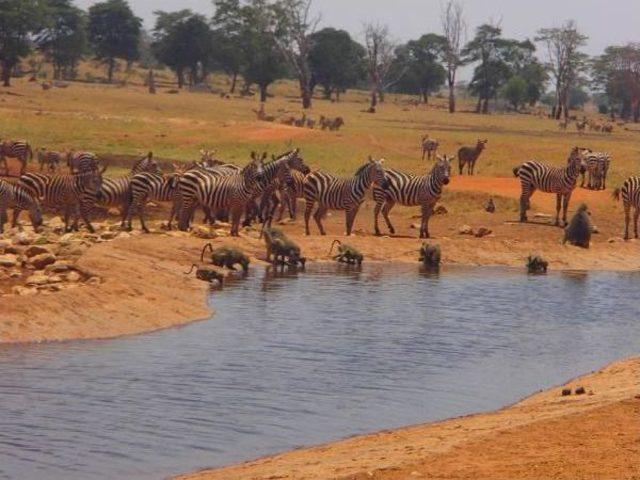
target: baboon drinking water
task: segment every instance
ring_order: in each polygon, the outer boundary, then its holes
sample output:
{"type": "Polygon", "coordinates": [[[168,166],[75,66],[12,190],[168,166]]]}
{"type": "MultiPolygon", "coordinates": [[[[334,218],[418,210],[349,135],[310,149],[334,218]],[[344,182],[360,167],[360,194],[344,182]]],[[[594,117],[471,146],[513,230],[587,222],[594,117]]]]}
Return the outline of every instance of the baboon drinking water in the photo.
{"type": "Polygon", "coordinates": [[[210,282],[218,281],[220,285],[223,285],[225,276],[223,273],[217,270],[213,267],[205,266],[199,266],[195,264],[192,264],[191,269],[187,272],[183,272],[187,275],[190,275],[196,268],[196,278],[203,281],[210,282]]]}
{"type": "Polygon", "coordinates": [[[541,257],[537,255],[534,256],[530,255],[527,259],[526,268],[527,266],[528,273],[533,274],[542,274],[547,272],[548,266],[548,262],[541,257]]]}
{"type": "Polygon", "coordinates": [[[205,252],[208,248],[211,253],[211,263],[216,266],[221,267],[225,267],[231,270],[236,270],[235,265],[241,265],[244,272],[247,272],[250,262],[249,258],[239,249],[232,247],[224,246],[213,249],[212,243],[207,243],[203,248],[201,255],[201,261],[203,263],[205,252]]]}
{"type": "Polygon", "coordinates": [[[563,244],[569,242],[570,244],[584,248],[589,248],[593,227],[591,222],[590,213],[586,204],[581,204],[569,224],[565,229],[563,244]]]}
{"type": "Polygon", "coordinates": [[[299,263],[303,268],[306,263],[306,258],[302,257],[300,247],[286,236],[280,229],[274,228],[264,228],[263,230],[267,252],[267,261],[272,263],[275,266],[279,265],[283,266],[298,266],[299,263]]]}
{"type": "Polygon", "coordinates": [[[441,250],[439,245],[434,246],[424,242],[420,249],[420,254],[419,261],[422,262],[423,266],[428,269],[439,269],[441,261],[441,250]]]}
{"type": "Polygon", "coordinates": [[[334,245],[338,244],[338,254],[332,257],[335,260],[341,263],[345,263],[350,265],[354,265],[361,266],[364,257],[357,249],[352,246],[343,243],[339,240],[335,239],[332,243],[329,253],[331,255],[334,245]]]}

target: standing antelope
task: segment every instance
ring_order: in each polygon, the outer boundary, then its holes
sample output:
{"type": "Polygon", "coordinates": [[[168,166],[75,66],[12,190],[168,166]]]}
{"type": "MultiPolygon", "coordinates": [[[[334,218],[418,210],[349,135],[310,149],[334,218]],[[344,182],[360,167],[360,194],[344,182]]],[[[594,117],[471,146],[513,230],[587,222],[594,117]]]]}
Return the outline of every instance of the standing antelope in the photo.
{"type": "Polygon", "coordinates": [[[421,142],[422,150],[422,160],[425,161],[425,155],[430,162],[432,155],[435,157],[439,146],[439,142],[435,139],[431,139],[427,133],[422,139],[422,144],[421,142]]]}
{"type": "Polygon", "coordinates": [[[461,176],[463,174],[464,166],[467,165],[467,171],[468,175],[474,175],[475,163],[486,146],[488,139],[482,140],[478,139],[475,147],[463,146],[458,151],[459,172],[461,176]]]}
{"type": "Polygon", "coordinates": [[[24,140],[17,140],[13,141],[5,141],[0,144],[0,164],[4,164],[5,175],[9,174],[7,158],[15,158],[21,163],[20,171],[20,175],[23,175],[26,171],[28,160],[33,158],[33,152],[29,143],[24,140]]]}
{"type": "Polygon", "coordinates": [[[436,156],[436,162],[428,175],[416,176],[391,169],[385,169],[385,181],[382,186],[378,185],[374,186],[373,195],[375,202],[374,216],[375,234],[380,236],[379,221],[379,215],[381,211],[391,234],[396,233],[389,217],[389,213],[396,203],[405,206],[421,206],[421,219],[420,238],[429,238],[428,223],[435,205],[441,196],[443,187],[449,183],[451,167],[451,158],[445,156],[436,156]]]}
{"type": "Polygon", "coordinates": [[[561,204],[563,208],[563,224],[567,225],[567,213],[568,205],[578,177],[585,167],[583,156],[579,147],[573,147],[568,160],[568,164],[564,167],[558,167],[540,163],[534,160],[526,162],[513,170],[515,176],[520,179],[522,190],[520,202],[520,222],[527,222],[526,212],[530,207],[530,198],[536,190],[549,193],[555,193],[557,196],[555,225],[559,225],[559,219],[561,204]]]}
{"type": "Polygon", "coordinates": [[[310,235],[309,221],[314,205],[318,202],[318,207],[313,217],[322,235],[326,234],[321,221],[329,209],[345,211],[347,236],[351,234],[355,218],[362,203],[366,192],[375,183],[382,184],[385,180],[383,164],[383,159],[375,160],[370,157],[368,161],[358,169],[353,177],[345,178],[340,178],[325,172],[319,171],[312,172],[306,176],[304,186],[304,197],[306,202],[305,215],[305,234],[310,235]]]}

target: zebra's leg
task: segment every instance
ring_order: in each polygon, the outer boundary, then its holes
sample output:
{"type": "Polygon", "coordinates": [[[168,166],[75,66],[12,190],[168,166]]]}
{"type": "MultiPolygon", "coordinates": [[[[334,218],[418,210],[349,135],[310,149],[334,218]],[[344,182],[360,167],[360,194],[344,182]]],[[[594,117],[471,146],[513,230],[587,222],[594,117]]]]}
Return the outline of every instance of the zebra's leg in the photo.
{"type": "Polygon", "coordinates": [[[465,164],[463,160],[461,159],[459,159],[459,174],[462,175],[463,175],[463,172],[465,164]]]}
{"type": "Polygon", "coordinates": [[[554,225],[559,226],[560,222],[560,212],[562,204],[563,196],[562,194],[557,194],[556,197],[556,216],[554,225]]]}
{"type": "Polygon", "coordinates": [[[528,220],[526,211],[530,208],[530,199],[535,190],[529,191],[528,190],[523,183],[522,188],[522,192],[520,200],[520,222],[527,222],[528,220]]]}
{"type": "Polygon", "coordinates": [[[638,220],[640,216],[640,208],[638,207],[637,206],[634,210],[634,235],[637,240],[638,237],[638,220]]]}
{"type": "Polygon", "coordinates": [[[306,235],[310,235],[309,220],[310,222],[311,213],[313,209],[314,205],[314,201],[310,199],[306,199],[305,214],[305,231],[306,235]]]}
{"type": "Polygon", "coordinates": [[[232,223],[230,236],[239,236],[239,228],[242,215],[243,211],[243,208],[232,207],[231,212],[231,219],[232,223]]]}
{"type": "Polygon", "coordinates": [[[580,187],[583,188],[584,188],[585,182],[585,177],[586,175],[584,171],[582,174],[581,172],[581,183],[580,187]]]}
{"type": "Polygon", "coordinates": [[[564,226],[568,225],[567,218],[567,212],[570,199],[572,195],[570,191],[568,194],[563,195],[563,226],[564,226]]]}
{"type": "MultiPolygon", "coordinates": [[[[92,225],[90,221],[90,214],[91,210],[90,206],[82,206],[81,204],[80,209],[80,214],[87,228],[90,233],[95,233],[95,230],[92,225]]],[[[76,223],[77,221],[78,220],[76,216],[76,223]]]]}
{"type": "Polygon", "coordinates": [[[374,227],[375,235],[380,237],[381,233],[379,227],[379,215],[382,208],[383,203],[381,202],[376,202],[376,204],[374,208],[374,227]]]}
{"type": "Polygon", "coordinates": [[[314,215],[314,219],[317,225],[321,235],[326,235],[326,233],[323,226],[321,221],[322,219],[325,215],[327,211],[327,208],[321,205],[319,205],[314,215]]]}
{"type": "MultiPolygon", "coordinates": [[[[21,209],[17,207],[16,206],[13,210],[12,221],[12,228],[15,228],[18,224],[18,219],[20,212],[21,214],[21,209]]],[[[6,209],[4,212],[4,223],[6,223],[7,219],[6,209]]]]}
{"type": "MultiPolygon", "coordinates": [[[[7,202],[5,202],[0,196],[0,233],[4,233],[4,224],[8,221],[7,208],[7,202]]],[[[15,209],[14,211],[14,217],[15,215],[15,209]]]]}
{"type": "Polygon", "coordinates": [[[625,240],[629,240],[629,232],[630,214],[631,204],[627,203],[624,204],[625,218],[625,233],[624,238],[625,240]]]}
{"type": "Polygon", "coordinates": [[[353,208],[345,210],[346,222],[346,232],[347,236],[350,236],[352,232],[355,219],[359,210],[359,205],[353,208]]]}
{"type": "Polygon", "coordinates": [[[384,205],[382,209],[382,213],[388,228],[391,234],[395,234],[396,233],[395,229],[392,224],[390,219],[389,214],[391,210],[395,205],[395,202],[391,202],[387,200],[384,205]]]}
{"type": "Polygon", "coordinates": [[[121,207],[121,227],[120,225],[121,230],[124,230],[126,226],[126,220],[128,216],[129,211],[131,207],[131,201],[127,198],[123,203],[121,207]]]}
{"type": "Polygon", "coordinates": [[[421,209],[422,211],[421,225],[420,234],[420,238],[430,238],[428,227],[428,223],[431,215],[433,211],[433,204],[429,204],[427,205],[423,205],[421,209]]]}

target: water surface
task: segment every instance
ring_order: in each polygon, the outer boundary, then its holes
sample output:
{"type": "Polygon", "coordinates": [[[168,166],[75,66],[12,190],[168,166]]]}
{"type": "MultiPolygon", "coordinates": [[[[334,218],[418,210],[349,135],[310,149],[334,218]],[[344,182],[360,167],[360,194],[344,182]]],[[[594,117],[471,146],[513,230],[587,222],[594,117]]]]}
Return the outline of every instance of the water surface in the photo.
{"type": "Polygon", "coordinates": [[[210,320],[175,329],[117,340],[0,347],[0,479],[156,479],[209,466],[217,466],[291,448],[340,438],[345,436],[500,407],[535,391],[591,370],[617,358],[638,353],[640,331],[637,296],[640,274],[605,273],[528,276],[519,271],[496,269],[447,269],[438,276],[420,275],[413,266],[366,265],[362,272],[336,270],[334,266],[314,266],[299,275],[273,278],[256,269],[244,280],[210,297],[217,314],[210,320]]]}

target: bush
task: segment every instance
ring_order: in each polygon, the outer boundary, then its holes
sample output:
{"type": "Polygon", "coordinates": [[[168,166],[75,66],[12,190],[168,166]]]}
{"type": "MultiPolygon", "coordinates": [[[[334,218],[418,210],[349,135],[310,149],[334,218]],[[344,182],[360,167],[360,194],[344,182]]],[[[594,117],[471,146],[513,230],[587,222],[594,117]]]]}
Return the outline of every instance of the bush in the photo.
{"type": "Polygon", "coordinates": [[[609,113],[609,109],[608,105],[604,104],[599,104],[598,106],[598,110],[600,114],[604,114],[605,115],[609,113]]]}

